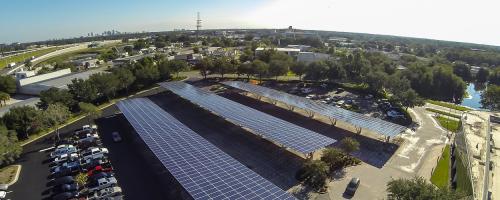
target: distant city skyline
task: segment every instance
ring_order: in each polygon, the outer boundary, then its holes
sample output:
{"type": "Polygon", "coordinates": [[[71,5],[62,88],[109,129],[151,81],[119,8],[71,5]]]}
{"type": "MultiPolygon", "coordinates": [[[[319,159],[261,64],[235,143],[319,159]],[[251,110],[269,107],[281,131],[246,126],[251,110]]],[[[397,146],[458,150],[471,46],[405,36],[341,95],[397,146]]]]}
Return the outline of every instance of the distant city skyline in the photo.
{"type": "Polygon", "coordinates": [[[35,0],[0,1],[0,26],[4,31],[0,31],[0,43],[29,42],[85,36],[89,33],[99,33],[110,30],[125,32],[160,31],[170,31],[174,29],[196,29],[196,13],[199,11],[203,20],[203,29],[248,28],[284,28],[291,26],[300,29],[321,30],[391,35],[483,44],[500,46],[500,23],[495,15],[496,9],[500,7],[500,3],[492,0],[461,1],[445,0],[436,1],[426,0],[381,0],[377,1],[363,0],[262,0],[246,1],[215,0],[209,2],[198,0],[177,1],[147,0],[140,1],[120,0],[112,0],[100,1],[96,0],[78,1],[52,0],[48,1],[35,0]]]}

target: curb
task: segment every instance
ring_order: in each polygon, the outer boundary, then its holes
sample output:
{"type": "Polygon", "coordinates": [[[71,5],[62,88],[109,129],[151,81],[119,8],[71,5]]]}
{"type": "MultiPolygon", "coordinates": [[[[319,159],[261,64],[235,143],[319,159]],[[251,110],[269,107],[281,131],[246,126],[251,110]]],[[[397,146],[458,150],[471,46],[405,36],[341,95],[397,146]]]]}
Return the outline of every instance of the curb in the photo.
{"type": "Polygon", "coordinates": [[[22,165],[12,165],[14,166],[18,166],[18,168],[16,172],[16,174],[14,178],[11,182],[7,183],[8,186],[10,186],[17,182],[20,175],[20,173],[22,169],[22,165]]]}

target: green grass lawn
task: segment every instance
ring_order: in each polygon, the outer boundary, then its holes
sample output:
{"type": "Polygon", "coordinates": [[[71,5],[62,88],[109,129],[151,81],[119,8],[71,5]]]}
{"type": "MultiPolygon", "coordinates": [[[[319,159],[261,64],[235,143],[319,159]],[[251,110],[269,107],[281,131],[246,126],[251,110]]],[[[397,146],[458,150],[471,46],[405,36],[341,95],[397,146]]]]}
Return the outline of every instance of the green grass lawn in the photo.
{"type": "Polygon", "coordinates": [[[8,65],[10,63],[14,62],[19,63],[17,62],[22,62],[27,59],[32,57],[33,56],[38,57],[52,52],[58,50],[62,48],[60,47],[51,47],[53,48],[49,48],[21,54],[19,55],[13,56],[6,58],[0,59],[0,69],[2,69],[8,65]]]}
{"type": "Polygon", "coordinates": [[[440,106],[457,110],[462,111],[467,111],[472,110],[472,109],[462,106],[457,105],[450,103],[439,101],[430,100],[426,100],[426,102],[432,104],[440,106]]]}
{"type": "Polygon", "coordinates": [[[450,179],[450,148],[448,144],[444,149],[444,150],[440,159],[438,162],[437,166],[435,168],[431,177],[431,182],[435,185],[440,188],[445,188],[449,187],[450,179]]]}
{"type": "Polygon", "coordinates": [[[461,123],[457,120],[451,119],[453,118],[448,119],[448,117],[444,116],[437,116],[436,118],[442,127],[443,127],[448,130],[456,133],[458,131],[460,124],[461,123]]]}
{"type": "Polygon", "coordinates": [[[458,156],[456,157],[457,167],[456,165],[457,186],[456,190],[459,191],[460,191],[468,195],[472,195],[472,188],[471,181],[467,173],[467,170],[460,156],[458,156]]]}
{"type": "Polygon", "coordinates": [[[459,119],[461,118],[461,116],[454,114],[446,112],[439,110],[438,110],[431,108],[427,108],[425,109],[431,112],[437,113],[439,114],[448,116],[459,119]]]}

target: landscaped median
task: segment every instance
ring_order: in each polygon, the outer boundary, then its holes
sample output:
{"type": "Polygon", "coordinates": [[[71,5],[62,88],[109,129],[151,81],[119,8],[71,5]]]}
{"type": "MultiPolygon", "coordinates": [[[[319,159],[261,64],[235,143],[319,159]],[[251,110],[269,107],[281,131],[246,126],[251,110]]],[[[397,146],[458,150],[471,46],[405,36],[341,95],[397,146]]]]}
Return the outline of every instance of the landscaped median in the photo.
{"type": "Polygon", "coordinates": [[[446,145],[441,156],[441,157],[438,162],[432,173],[431,179],[430,179],[433,184],[442,189],[447,188],[449,187],[450,179],[450,146],[446,145]]]}
{"type": "Polygon", "coordinates": [[[426,108],[426,110],[432,112],[442,115],[444,115],[459,119],[462,117],[460,115],[452,114],[453,113],[446,112],[439,110],[431,108],[426,108]]]}
{"type": "Polygon", "coordinates": [[[21,169],[21,165],[10,165],[0,169],[0,184],[5,184],[10,185],[14,184],[17,180],[19,176],[21,169]]]}
{"type": "Polygon", "coordinates": [[[449,117],[439,115],[435,117],[437,121],[438,121],[441,126],[450,131],[455,133],[458,132],[458,131],[460,127],[460,121],[458,120],[454,120],[449,117]]]}

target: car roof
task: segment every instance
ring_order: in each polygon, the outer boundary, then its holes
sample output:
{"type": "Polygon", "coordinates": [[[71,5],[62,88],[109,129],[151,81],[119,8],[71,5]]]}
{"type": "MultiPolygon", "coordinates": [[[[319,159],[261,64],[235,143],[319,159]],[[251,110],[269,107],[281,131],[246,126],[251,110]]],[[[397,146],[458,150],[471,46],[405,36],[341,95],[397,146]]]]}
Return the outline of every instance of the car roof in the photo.
{"type": "Polygon", "coordinates": [[[351,184],[356,184],[361,181],[360,180],[360,179],[356,177],[355,177],[351,179],[350,184],[353,183],[351,184]]]}

